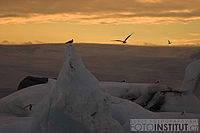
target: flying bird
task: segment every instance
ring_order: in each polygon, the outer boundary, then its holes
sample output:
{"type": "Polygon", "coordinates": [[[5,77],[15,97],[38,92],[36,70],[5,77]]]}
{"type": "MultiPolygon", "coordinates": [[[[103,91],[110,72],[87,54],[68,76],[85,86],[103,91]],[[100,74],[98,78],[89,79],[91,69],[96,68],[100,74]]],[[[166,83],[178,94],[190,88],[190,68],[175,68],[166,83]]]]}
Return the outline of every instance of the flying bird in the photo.
{"type": "Polygon", "coordinates": [[[65,44],[72,44],[73,42],[73,38],[72,40],[65,42],[65,44]]]}
{"type": "Polygon", "coordinates": [[[169,40],[168,39],[168,44],[172,44],[173,43],[169,40]]]}
{"type": "Polygon", "coordinates": [[[116,41],[124,43],[124,44],[128,42],[126,41],[131,37],[133,33],[131,34],[128,36],[127,36],[125,40],[114,40],[112,41],[116,41]]]}

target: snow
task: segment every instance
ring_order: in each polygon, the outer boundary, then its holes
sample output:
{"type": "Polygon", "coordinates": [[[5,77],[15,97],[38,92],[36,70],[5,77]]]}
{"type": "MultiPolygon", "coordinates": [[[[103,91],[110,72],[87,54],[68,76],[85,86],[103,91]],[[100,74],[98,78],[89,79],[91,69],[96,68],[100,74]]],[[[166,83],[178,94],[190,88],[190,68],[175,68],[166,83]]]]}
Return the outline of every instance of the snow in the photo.
{"type": "Polygon", "coordinates": [[[58,133],[69,133],[76,132],[77,129],[82,130],[85,132],[89,132],[104,133],[109,132],[122,133],[123,129],[117,121],[113,119],[110,112],[109,101],[109,96],[103,93],[99,88],[99,82],[85,67],[82,63],[81,59],[78,53],[77,54],[72,46],[68,46],[65,53],[64,62],[55,85],[49,95],[38,107],[38,111],[36,111],[36,115],[34,117],[32,133],[41,133],[45,132],[54,133],[60,132],[58,133]],[[68,123],[71,123],[71,130],[69,130],[68,123]],[[80,122],[82,124],[76,124],[80,122]]]}
{"type": "Polygon", "coordinates": [[[197,82],[199,69],[198,68],[199,62],[190,64],[186,70],[186,76],[183,85],[184,90],[172,88],[166,85],[157,84],[137,83],[102,82],[99,82],[85,67],[82,62],[80,55],[75,50],[73,46],[69,45],[66,49],[64,57],[63,65],[61,69],[57,80],[49,79],[48,83],[28,87],[1,99],[0,100],[0,133],[45,133],[102,133],[107,133],[105,132],[114,133],[130,133],[130,128],[129,123],[130,119],[137,119],[142,118],[146,119],[163,118],[167,119],[172,118],[191,118],[200,119],[200,101],[192,92],[196,92],[195,88],[192,89],[187,87],[195,82],[188,82],[190,78],[197,82]],[[149,111],[151,108],[159,105],[161,112],[155,112],[149,111]],[[31,103],[33,106],[32,110],[26,109],[23,108],[31,103]],[[198,71],[194,71],[189,69],[198,69],[198,71]],[[183,110],[187,114],[182,115],[183,110]]]}
{"type": "Polygon", "coordinates": [[[18,117],[8,114],[0,113],[0,133],[30,133],[31,126],[32,122],[32,118],[30,117],[18,117]]]}
{"type": "Polygon", "coordinates": [[[192,93],[179,94],[169,93],[167,94],[166,94],[165,98],[165,102],[162,106],[160,110],[160,111],[167,112],[178,112],[182,111],[180,112],[187,111],[185,112],[200,114],[200,102],[198,98],[192,93]]]}
{"type": "Polygon", "coordinates": [[[198,119],[200,118],[200,114],[188,113],[186,112],[185,116],[184,114],[183,116],[181,112],[152,112],[143,108],[139,105],[133,102],[127,100],[114,97],[112,97],[111,107],[112,113],[113,118],[117,120],[123,127],[125,132],[129,133],[130,131],[130,124],[129,126],[130,119],[198,119]]]}
{"type": "Polygon", "coordinates": [[[34,106],[42,100],[40,99],[44,99],[43,98],[48,92],[53,84],[55,84],[55,81],[53,80],[48,80],[50,81],[46,84],[37,85],[26,88],[22,90],[16,92],[1,99],[0,100],[0,113],[9,113],[16,116],[31,116],[33,111],[34,111],[34,107],[33,106],[33,110],[23,109],[24,107],[30,104],[34,104],[32,105],[34,106]]]}
{"type": "Polygon", "coordinates": [[[147,92],[149,86],[153,84],[143,83],[128,83],[112,82],[100,82],[100,86],[103,91],[110,94],[111,95],[117,97],[119,97],[127,99],[136,99],[138,98],[147,92]]]}
{"type": "Polygon", "coordinates": [[[185,76],[182,84],[182,88],[185,90],[192,92],[200,99],[200,60],[196,60],[198,61],[195,61],[188,65],[185,71],[185,76]]]}

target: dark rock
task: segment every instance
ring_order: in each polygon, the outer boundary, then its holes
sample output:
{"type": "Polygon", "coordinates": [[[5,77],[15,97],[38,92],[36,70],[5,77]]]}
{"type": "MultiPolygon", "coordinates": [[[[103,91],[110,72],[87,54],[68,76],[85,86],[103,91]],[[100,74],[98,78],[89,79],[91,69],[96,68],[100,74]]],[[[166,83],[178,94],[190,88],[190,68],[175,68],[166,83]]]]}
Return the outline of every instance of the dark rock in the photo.
{"type": "Polygon", "coordinates": [[[17,90],[20,90],[24,88],[39,84],[44,84],[48,82],[48,78],[43,78],[45,77],[40,78],[38,77],[28,76],[24,78],[19,84],[17,88],[17,90]]]}
{"type": "Polygon", "coordinates": [[[155,102],[150,108],[149,106],[149,110],[155,112],[159,112],[162,107],[162,106],[165,102],[165,95],[163,94],[157,99],[159,100],[155,101],[155,102]]]}
{"type": "Polygon", "coordinates": [[[181,95],[185,93],[177,90],[167,90],[165,91],[156,92],[152,97],[146,104],[145,108],[151,111],[156,112],[163,112],[160,110],[165,103],[165,100],[167,96],[165,95],[168,93],[172,93],[177,95],[178,96],[183,96],[181,95]]]}

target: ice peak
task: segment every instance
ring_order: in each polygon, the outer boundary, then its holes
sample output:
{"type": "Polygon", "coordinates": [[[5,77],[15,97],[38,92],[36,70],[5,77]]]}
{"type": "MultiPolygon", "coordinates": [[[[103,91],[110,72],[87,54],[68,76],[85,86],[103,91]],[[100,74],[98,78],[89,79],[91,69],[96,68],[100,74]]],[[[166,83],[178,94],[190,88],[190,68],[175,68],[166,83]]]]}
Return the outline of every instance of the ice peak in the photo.
{"type": "Polygon", "coordinates": [[[185,71],[185,75],[184,80],[182,84],[182,88],[185,90],[190,91],[188,92],[193,92],[194,94],[200,98],[199,94],[200,96],[200,60],[196,60],[198,61],[195,61],[189,64],[186,69],[185,71]]]}
{"type": "Polygon", "coordinates": [[[73,133],[73,129],[82,128],[78,130],[87,130],[93,132],[100,133],[111,132],[122,133],[123,131],[122,127],[112,117],[110,112],[109,101],[109,97],[101,91],[99,85],[99,81],[87,70],[82,62],[80,55],[77,53],[72,45],[68,45],[66,49],[64,57],[64,62],[58,77],[56,84],[53,88],[52,91],[47,98],[43,102],[40,106],[38,111],[39,115],[37,116],[34,124],[33,125],[33,133],[37,132],[38,133],[44,133],[42,132],[53,133],[58,129],[63,129],[58,133],[73,133]],[[69,123],[65,123],[65,121],[69,121],[70,119],[70,123],[75,123],[70,127],[70,131],[68,128],[69,123]],[[41,110],[43,110],[43,114],[42,115],[41,110]]]}
{"type": "MultiPolygon", "coordinates": [[[[75,80],[80,82],[80,81],[85,84],[98,84],[98,80],[87,70],[82,62],[82,60],[80,56],[76,51],[73,45],[68,45],[65,51],[63,65],[59,74],[58,79],[56,85],[61,86],[70,82],[75,78],[77,79],[75,80]]],[[[79,82],[78,84],[80,84],[79,82]]]]}

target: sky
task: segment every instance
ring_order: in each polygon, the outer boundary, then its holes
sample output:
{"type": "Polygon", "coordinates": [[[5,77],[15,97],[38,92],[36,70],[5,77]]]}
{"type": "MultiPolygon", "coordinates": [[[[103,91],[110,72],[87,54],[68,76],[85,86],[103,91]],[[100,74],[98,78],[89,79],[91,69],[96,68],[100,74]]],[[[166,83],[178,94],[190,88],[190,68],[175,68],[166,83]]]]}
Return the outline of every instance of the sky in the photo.
{"type": "Polygon", "coordinates": [[[171,40],[174,45],[200,45],[200,0],[0,0],[0,43],[7,44],[20,44],[43,43],[62,43],[71,39],[74,38],[76,43],[119,43],[110,40],[121,39],[125,39],[129,34],[133,33],[133,36],[128,40],[128,44],[139,45],[168,45],[167,40],[171,40]]]}

